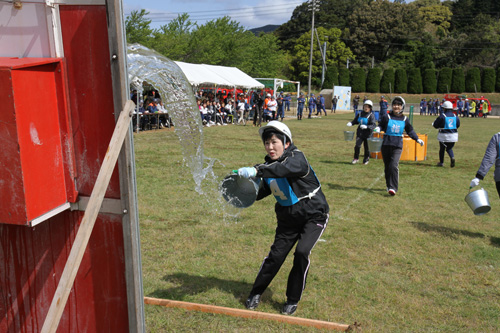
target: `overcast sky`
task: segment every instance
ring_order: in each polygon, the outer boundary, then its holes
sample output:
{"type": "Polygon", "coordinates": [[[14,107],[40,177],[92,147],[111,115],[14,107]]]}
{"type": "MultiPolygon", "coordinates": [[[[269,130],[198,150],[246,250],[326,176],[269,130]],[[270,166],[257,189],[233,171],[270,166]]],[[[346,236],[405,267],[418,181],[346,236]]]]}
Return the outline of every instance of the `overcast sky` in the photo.
{"type": "Polygon", "coordinates": [[[232,0],[127,0],[123,0],[123,3],[125,15],[130,14],[131,11],[144,9],[150,13],[149,17],[152,21],[151,28],[158,28],[183,13],[188,13],[191,20],[196,22],[201,25],[208,21],[225,16],[229,16],[246,28],[251,29],[271,24],[276,25],[280,25],[286,22],[290,19],[294,9],[299,5],[307,1],[293,0],[278,0],[270,1],[258,0],[254,1],[232,0]]]}

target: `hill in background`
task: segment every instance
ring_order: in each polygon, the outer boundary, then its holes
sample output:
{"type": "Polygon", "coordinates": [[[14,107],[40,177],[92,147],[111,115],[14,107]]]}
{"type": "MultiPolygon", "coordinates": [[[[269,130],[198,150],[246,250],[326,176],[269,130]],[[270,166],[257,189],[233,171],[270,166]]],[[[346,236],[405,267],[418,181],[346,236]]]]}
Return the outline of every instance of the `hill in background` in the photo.
{"type": "Polygon", "coordinates": [[[273,32],[281,25],[266,25],[266,26],[250,29],[249,30],[257,36],[262,32],[267,33],[273,32]]]}

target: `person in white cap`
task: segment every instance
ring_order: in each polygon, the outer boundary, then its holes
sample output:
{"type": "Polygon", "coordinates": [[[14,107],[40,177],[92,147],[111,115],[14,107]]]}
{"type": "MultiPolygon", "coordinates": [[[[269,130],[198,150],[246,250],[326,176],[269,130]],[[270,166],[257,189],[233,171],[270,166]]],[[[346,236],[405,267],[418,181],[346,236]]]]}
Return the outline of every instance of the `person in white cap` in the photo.
{"type": "Polygon", "coordinates": [[[496,184],[496,188],[500,198],[500,132],[493,135],[488,145],[480,166],[476,174],[475,178],[471,181],[470,186],[472,188],[479,185],[480,181],[483,180],[486,175],[489,171],[492,166],[495,165],[494,176],[494,180],[496,184]]]}
{"type": "Polygon", "coordinates": [[[434,128],[439,129],[437,137],[440,146],[439,155],[439,162],[436,166],[443,167],[445,151],[449,156],[451,160],[450,165],[451,168],[455,167],[455,158],[453,150],[454,145],[458,140],[458,129],[460,126],[460,120],[453,112],[453,104],[449,101],[445,101],[442,106],[443,110],[444,110],[442,114],[436,118],[432,125],[434,128]]]}
{"type": "Polygon", "coordinates": [[[376,131],[380,130],[385,132],[381,149],[385,170],[384,168],[387,190],[389,195],[393,196],[397,193],[399,184],[399,161],[401,156],[403,145],[403,132],[405,132],[414,140],[422,146],[424,145],[423,140],[419,139],[407,117],[402,114],[405,106],[405,100],[400,96],[396,96],[392,101],[392,109],[391,113],[383,115],[379,123],[379,127],[376,131]]]}
{"type": "Polygon", "coordinates": [[[364,155],[363,164],[368,164],[369,160],[369,154],[368,139],[371,137],[372,133],[376,126],[376,121],[375,117],[372,112],[373,104],[372,100],[364,100],[363,110],[357,114],[352,122],[347,123],[347,126],[351,126],[359,124],[356,134],[356,139],[354,151],[354,160],[350,163],[355,164],[358,162],[360,153],[361,145],[362,143],[364,146],[364,155]]]}
{"type": "Polygon", "coordinates": [[[264,259],[249,296],[245,303],[247,309],[255,309],[261,300],[261,296],[276,275],[292,248],[296,245],[292,269],[289,274],[286,294],[287,299],[282,309],[282,314],[291,315],[296,311],[298,303],[301,299],[310,265],[310,253],[326,228],[329,217],[329,206],[321,189],[321,185],[306,157],[293,143],[291,132],[285,124],[279,121],[271,121],[265,126],[260,128],[259,132],[266,151],[265,163],[238,169],[238,175],[248,178],[253,177],[262,178],[257,200],[273,194],[276,200],[275,209],[277,220],[274,242],[269,253],[264,259]]]}

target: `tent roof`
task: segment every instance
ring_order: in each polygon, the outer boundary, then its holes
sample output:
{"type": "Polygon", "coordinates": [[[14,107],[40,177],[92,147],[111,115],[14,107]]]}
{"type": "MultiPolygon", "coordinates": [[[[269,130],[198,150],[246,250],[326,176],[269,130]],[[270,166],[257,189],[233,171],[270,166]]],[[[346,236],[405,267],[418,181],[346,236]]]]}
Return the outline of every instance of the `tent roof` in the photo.
{"type": "Polygon", "coordinates": [[[174,62],[179,66],[186,76],[191,85],[196,86],[211,85],[242,88],[248,89],[255,88],[264,88],[264,85],[251,77],[242,71],[235,67],[230,67],[200,64],[194,64],[182,62],[174,62]]]}

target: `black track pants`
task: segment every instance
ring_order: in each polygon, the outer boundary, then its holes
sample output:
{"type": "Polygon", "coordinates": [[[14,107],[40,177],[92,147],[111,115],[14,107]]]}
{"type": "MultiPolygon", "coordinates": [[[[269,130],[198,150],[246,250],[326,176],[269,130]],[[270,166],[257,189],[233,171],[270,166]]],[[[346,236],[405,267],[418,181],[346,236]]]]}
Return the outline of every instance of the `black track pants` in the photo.
{"type": "Polygon", "coordinates": [[[385,169],[384,168],[387,189],[394,189],[397,193],[399,182],[399,162],[402,152],[402,148],[394,146],[387,145],[383,145],[381,150],[385,169]]]}
{"type": "Polygon", "coordinates": [[[252,289],[251,294],[262,294],[269,285],[279,270],[293,246],[298,243],[294,254],[293,266],[289,274],[286,294],[289,301],[297,302],[301,299],[302,293],[306,283],[306,279],[310,263],[309,256],[312,249],[322,234],[328,222],[328,216],[326,219],[316,220],[310,220],[299,226],[290,226],[288,222],[282,222],[278,221],[274,242],[268,255],[263,262],[252,289]]]}

